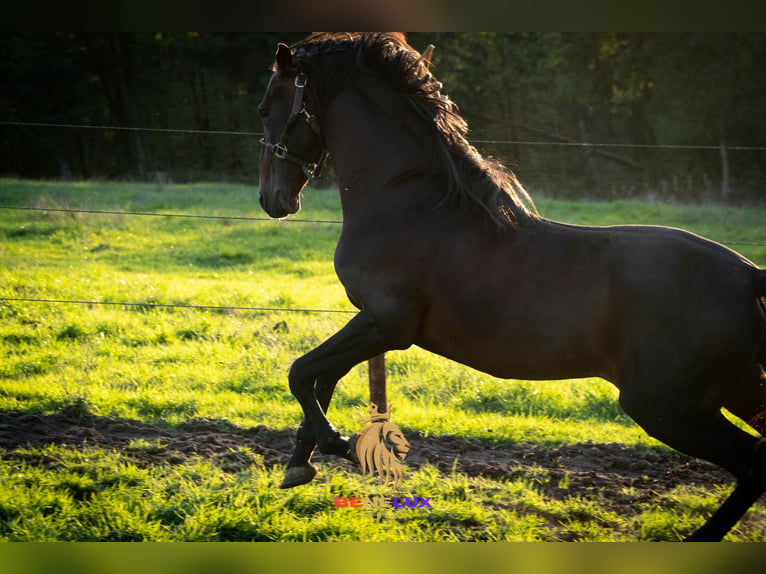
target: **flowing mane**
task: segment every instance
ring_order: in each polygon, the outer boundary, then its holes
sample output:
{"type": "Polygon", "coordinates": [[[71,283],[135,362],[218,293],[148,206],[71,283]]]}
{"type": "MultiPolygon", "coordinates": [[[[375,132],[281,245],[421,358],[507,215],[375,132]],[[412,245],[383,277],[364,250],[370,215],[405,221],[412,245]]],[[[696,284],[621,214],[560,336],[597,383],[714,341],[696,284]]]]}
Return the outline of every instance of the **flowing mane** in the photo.
{"type": "Polygon", "coordinates": [[[497,162],[483,157],[467,140],[468,128],[455,103],[442,92],[442,84],[429,72],[430,62],[408,44],[402,34],[394,33],[314,33],[291,47],[298,67],[312,79],[320,106],[326,106],[340,88],[348,83],[359,72],[385,80],[393,96],[406,104],[405,108],[419,117],[427,128],[433,130],[445,176],[446,192],[440,204],[475,205],[486,211],[493,221],[503,228],[532,222],[538,219],[534,203],[512,172],[497,162]]]}

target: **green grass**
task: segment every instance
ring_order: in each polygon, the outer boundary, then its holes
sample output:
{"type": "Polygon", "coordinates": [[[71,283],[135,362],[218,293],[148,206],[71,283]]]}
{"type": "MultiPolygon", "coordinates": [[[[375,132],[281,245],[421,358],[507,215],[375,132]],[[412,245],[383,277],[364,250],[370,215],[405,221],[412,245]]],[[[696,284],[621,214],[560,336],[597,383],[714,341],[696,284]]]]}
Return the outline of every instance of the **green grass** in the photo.
{"type": "MultiPolygon", "coordinates": [[[[340,226],[328,224],[0,210],[0,297],[139,303],[127,306],[0,301],[0,406],[1,410],[46,414],[76,403],[94,414],[173,426],[198,418],[222,419],[236,425],[295,428],[301,411],[287,389],[286,374],[292,361],[338,330],[351,314],[221,309],[155,308],[152,304],[190,305],[352,311],[331,264],[340,226]]],[[[289,493],[274,489],[280,469],[266,469],[255,456],[250,469],[233,475],[204,460],[174,466],[138,467],[129,452],[162,448],[162,444],[135,442],[125,454],[52,448],[41,454],[21,449],[4,455],[0,493],[0,540],[549,540],[676,539],[678,530],[700,521],[698,515],[682,513],[698,498],[706,513],[721,493],[680,491],[647,505],[625,519],[594,500],[549,501],[525,481],[496,482],[457,475],[446,477],[427,467],[408,476],[407,487],[421,493],[439,492],[439,508],[424,516],[362,514],[352,520],[332,507],[332,496],[380,488],[351,473],[323,474],[316,484],[289,493]]],[[[531,441],[551,445],[584,441],[658,445],[618,409],[614,387],[602,380],[541,382],[501,381],[415,348],[388,354],[389,399],[398,425],[429,435],[450,434],[495,443],[531,441]]],[[[80,183],[31,182],[0,179],[0,205],[176,214],[263,217],[254,187],[223,184],[167,185],[92,182],[80,183]]],[[[562,221],[591,224],[648,223],[683,227],[721,241],[764,242],[764,210],[651,204],[638,202],[588,203],[540,200],[541,214],[562,221]]],[[[357,431],[368,404],[366,365],[359,365],[339,385],[329,417],[344,432],[357,431]]],[[[341,219],[337,191],[312,189],[305,192],[302,219],[341,219]]],[[[764,539],[763,511],[755,522],[734,537],[764,539]]],[[[766,247],[735,247],[761,265],[766,267],[766,247]]]]}
{"type": "Polygon", "coordinates": [[[364,494],[389,498],[396,493],[342,470],[321,477],[309,487],[288,491],[277,489],[280,473],[265,468],[256,454],[244,452],[253,462],[241,472],[229,473],[203,459],[181,465],[142,467],[121,454],[93,450],[80,452],[50,447],[43,449],[19,449],[0,463],[0,539],[8,541],[363,541],[492,541],[631,540],[637,532],[645,540],[677,540],[678,529],[690,528],[698,519],[692,512],[711,509],[706,493],[682,488],[639,505],[627,515],[600,505],[598,499],[569,498],[557,501],[540,495],[533,480],[523,479],[501,482],[458,475],[444,476],[428,465],[408,476],[407,492],[432,497],[430,509],[355,509],[334,507],[334,497],[364,494]]]}
{"type": "MultiPolygon", "coordinates": [[[[259,457],[243,448],[240,454],[251,462],[240,472],[226,472],[211,462],[199,459],[178,465],[141,466],[125,454],[97,450],[73,451],[57,447],[18,449],[0,462],[0,541],[504,541],[586,541],[675,540],[699,523],[699,514],[714,510],[710,492],[699,488],[681,487],[618,511],[597,495],[587,498],[573,496],[559,501],[538,492],[539,479],[523,478],[499,482],[456,474],[445,476],[428,465],[408,475],[406,490],[398,493],[344,469],[321,475],[310,487],[286,491],[277,488],[282,472],[264,467],[259,457]],[[430,497],[431,508],[335,509],[334,497],[362,494],[369,497],[414,496],[430,497]]],[[[737,539],[762,540],[766,511],[756,508],[738,530],[737,539]]]]}

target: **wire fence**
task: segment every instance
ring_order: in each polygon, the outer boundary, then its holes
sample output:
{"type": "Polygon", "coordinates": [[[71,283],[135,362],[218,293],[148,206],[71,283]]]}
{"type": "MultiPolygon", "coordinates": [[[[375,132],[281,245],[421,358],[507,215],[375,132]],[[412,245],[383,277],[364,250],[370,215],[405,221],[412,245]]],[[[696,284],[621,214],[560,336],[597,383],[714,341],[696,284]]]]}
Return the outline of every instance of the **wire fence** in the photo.
{"type": "MultiPolygon", "coordinates": [[[[162,213],[136,212],[131,212],[104,210],[71,209],[61,208],[52,208],[17,206],[0,206],[0,209],[11,210],[55,212],[69,213],[100,214],[124,216],[141,216],[158,217],[224,220],[263,221],[276,221],[272,218],[265,217],[237,216],[198,215],[190,214],[162,213]]],[[[297,223],[342,224],[342,220],[298,219],[283,219],[279,222],[297,223]]]]}
{"type": "Polygon", "coordinates": [[[113,131],[127,131],[144,132],[167,133],[201,134],[212,135],[238,135],[263,137],[263,132],[212,130],[184,129],[176,128],[154,128],[144,127],[114,126],[79,124],[37,122],[0,121],[0,125],[20,127],[33,127],[98,130],[113,131]]]}
{"type": "MultiPolygon", "coordinates": [[[[723,148],[727,150],[750,151],[766,151],[766,146],[751,146],[712,144],[702,145],[680,144],[646,144],[598,142],[546,141],[522,140],[495,140],[471,139],[470,142],[476,144],[511,145],[558,146],[567,147],[597,147],[632,148],[719,150],[723,148]]],[[[212,135],[230,135],[264,137],[264,132],[220,130],[208,130],[173,128],[164,128],[98,125],[38,122],[0,121],[0,125],[19,127],[30,127],[119,131],[131,131],[153,133],[174,133],[212,135]]]]}
{"type": "MultiPolygon", "coordinates": [[[[13,297],[0,297],[0,301],[48,304],[57,304],[146,308],[175,308],[214,311],[248,311],[269,312],[355,314],[356,311],[347,310],[245,306],[231,306],[153,303],[141,302],[112,302],[89,300],[77,300],[13,297]]],[[[766,146],[654,144],[611,143],[552,141],[489,140],[475,139],[470,142],[474,144],[585,147],[680,149],[719,150],[766,151],[766,146]]],[[[210,130],[116,126],[39,122],[0,121],[0,126],[19,127],[149,132],[215,135],[229,135],[263,137],[263,132],[219,130],[210,130]]],[[[129,212],[123,211],[16,206],[0,206],[1,210],[9,210],[132,216],[218,220],[275,221],[266,217],[183,214],[173,213],[129,212]]],[[[309,223],[316,224],[342,224],[342,220],[302,219],[286,219],[279,221],[294,224],[309,223]]],[[[721,241],[723,245],[734,246],[766,247],[766,243],[737,241],[721,241]]]]}
{"type": "MultiPolygon", "coordinates": [[[[101,214],[121,216],[142,216],[157,217],[223,220],[262,221],[296,224],[342,224],[343,220],[303,219],[284,219],[276,220],[266,217],[238,216],[212,215],[205,215],[170,213],[129,212],[125,211],[97,210],[38,207],[16,206],[0,206],[0,210],[12,210],[93,214],[101,214]]],[[[766,247],[766,243],[737,241],[719,241],[722,245],[739,246],[766,247]]]]}
{"type": "MultiPolygon", "coordinates": [[[[176,304],[171,304],[140,302],[114,302],[90,300],[77,300],[13,297],[0,297],[0,301],[49,304],[63,304],[97,306],[131,307],[144,309],[149,308],[173,308],[215,311],[244,311],[298,313],[356,314],[356,311],[331,309],[290,308],[276,307],[239,306],[176,304]]],[[[119,215],[120,216],[139,216],[221,220],[265,221],[274,222],[271,218],[236,216],[199,215],[190,214],[132,212],[118,211],[9,206],[0,206],[0,209],[11,210],[74,213],[119,215]]],[[[342,224],[341,220],[293,219],[281,220],[295,224],[308,223],[333,224],[342,224]]],[[[766,243],[734,241],[720,242],[725,245],[737,246],[766,247],[766,243]]]]}
{"type": "Polygon", "coordinates": [[[37,303],[105,306],[147,308],[175,308],[199,310],[230,311],[288,312],[293,313],[324,313],[347,314],[354,314],[358,311],[342,310],[296,308],[264,307],[238,306],[199,305],[183,304],[170,304],[139,302],[115,302],[80,300],[47,299],[43,298],[0,297],[0,301],[37,303]]]}

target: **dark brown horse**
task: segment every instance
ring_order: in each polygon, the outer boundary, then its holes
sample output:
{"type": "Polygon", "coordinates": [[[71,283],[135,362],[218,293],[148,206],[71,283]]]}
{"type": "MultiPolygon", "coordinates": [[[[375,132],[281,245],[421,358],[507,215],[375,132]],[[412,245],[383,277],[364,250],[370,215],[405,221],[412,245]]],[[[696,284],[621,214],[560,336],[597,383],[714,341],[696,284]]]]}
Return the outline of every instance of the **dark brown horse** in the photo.
{"type": "Polygon", "coordinates": [[[396,34],[314,34],[293,46],[278,46],[272,76],[260,108],[266,130],[260,169],[260,201],[267,214],[278,219],[299,211],[301,191],[329,152],[333,156],[341,195],[344,221],[334,260],[337,273],[359,313],[325,343],[293,362],[288,382],[305,415],[282,487],[308,483],[317,473],[310,460],[313,450],[350,457],[349,441],[334,430],[325,415],[336,383],[355,365],[383,352],[416,345],[497,377],[541,380],[599,376],[617,385],[622,408],[653,437],[686,454],[712,461],[734,474],[738,484],[727,500],[690,539],[719,541],[766,489],[766,443],[729,422],[720,411],[724,407],[762,434],[766,432],[766,394],[762,366],[766,364],[765,271],[721,245],[677,229],[646,226],[588,227],[563,224],[541,218],[513,174],[482,157],[466,140],[467,126],[428,69],[431,63],[396,34]]]}

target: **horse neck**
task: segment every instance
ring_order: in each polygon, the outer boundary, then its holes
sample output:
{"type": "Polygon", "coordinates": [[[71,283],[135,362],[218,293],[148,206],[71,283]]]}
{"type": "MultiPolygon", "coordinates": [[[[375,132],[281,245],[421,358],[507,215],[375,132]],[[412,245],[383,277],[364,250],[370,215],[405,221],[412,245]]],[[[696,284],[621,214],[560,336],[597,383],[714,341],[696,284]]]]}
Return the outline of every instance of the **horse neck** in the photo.
{"type": "Polygon", "coordinates": [[[426,139],[410,126],[393,104],[352,86],[339,92],[328,107],[324,115],[323,129],[328,149],[333,156],[345,216],[355,209],[380,209],[383,204],[395,201],[399,210],[408,209],[402,202],[419,200],[418,194],[413,194],[410,184],[413,175],[427,174],[427,166],[434,165],[435,157],[433,146],[429,149],[426,139]],[[405,193],[396,193],[404,188],[408,188],[405,193]]]}

